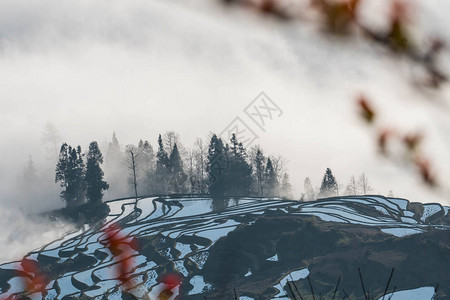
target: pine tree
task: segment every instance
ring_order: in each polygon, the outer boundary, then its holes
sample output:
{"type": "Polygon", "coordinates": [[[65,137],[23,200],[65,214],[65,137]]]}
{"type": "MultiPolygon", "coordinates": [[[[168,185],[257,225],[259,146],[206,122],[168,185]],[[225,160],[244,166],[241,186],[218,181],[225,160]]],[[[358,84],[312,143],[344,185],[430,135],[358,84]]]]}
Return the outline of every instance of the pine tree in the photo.
{"type": "Polygon", "coordinates": [[[56,158],[57,160],[58,154],[58,146],[62,139],[53,123],[49,122],[48,121],[45,125],[44,131],[41,141],[47,145],[47,149],[46,149],[49,155],[49,159],[54,162],[56,158]]]}
{"type": "Polygon", "coordinates": [[[252,172],[251,168],[247,162],[247,156],[245,148],[244,149],[243,144],[237,141],[235,134],[232,134],[230,141],[231,145],[225,148],[225,153],[228,160],[228,166],[225,171],[225,185],[226,195],[233,196],[240,196],[249,194],[252,180],[251,176],[252,172]]]}
{"type": "Polygon", "coordinates": [[[291,199],[292,197],[291,191],[292,187],[290,183],[290,181],[288,173],[284,173],[283,175],[281,189],[281,196],[287,198],[291,199]]]}
{"type": "Polygon", "coordinates": [[[106,156],[106,161],[111,160],[115,160],[116,158],[120,153],[120,147],[119,142],[115,133],[114,131],[113,134],[111,142],[109,142],[107,151],[106,156]]]}
{"type": "Polygon", "coordinates": [[[86,170],[83,158],[85,154],[82,154],[81,146],[78,145],[77,148],[72,150],[72,158],[75,162],[74,167],[74,178],[75,194],[76,204],[78,205],[82,204],[85,200],[86,193],[85,174],[86,170]]]}
{"type": "Polygon", "coordinates": [[[153,148],[149,142],[140,140],[138,144],[137,151],[137,159],[138,159],[137,163],[138,169],[136,170],[137,174],[137,181],[139,186],[141,186],[141,192],[149,194],[153,192],[152,182],[153,180],[155,168],[155,160],[154,155],[153,148]]]}
{"type": "Polygon", "coordinates": [[[161,135],[159,135],[158,140],[158,149],[156,157],[157,158],[156,165],[155,175],[156,189],[156,193],[167,194],[168,190],[167,178],[168,176],[168,156],[166,151],[165,151],[161,135]]]}
{"type": "Polygon", "coordinates": [[[321,188],[320,186],[319,198],[335,196],[337,195],[337,183],[335,178],[330,168],[327,168],[322,181],[321,188]]]}
{"type": "Polygon", "coordinates": [[[208,178],[209,192],[213,198],[219,198],[224,196],[225,190],[225,171],[228,167],[228,163],[225,152],[225,148],[221,139],[214,134],[211,138],[210,143],[208,149],[208,159],[207,168],[208,178]]]}
{"type": "Polygon", "coordinates": [[[279,196],[279,190],[278,192],[279,187],[279,183],[270,158],[268,158],[267,163],[265,170],[264,176],[264,180],[267,192],[266,191],[266,195],[270,197],[279,196]]]}
{"type": "Polygon", "coordinates": [[[254,155],[251,156],[253,174],[256,188],[256,194],[260,197],[264,196],[264,188],[265,186],[264,181],[264,177],[265,173],[264,166],[266,163],[266,158],[263,153],[261,147],[257,146],[254,150],[254,155]]]}
{"type": "Polygon", "coordinates": [[[108,144],[107,150],[104,159],[104,169],[106,181],[110,183],[110,187],[108,191],[108,195],[115,197],[123,197],[128,196],[127,171],[126,161],[118,139],[114,131],[113,133],[112,140],[108,144]]]}
{"type": "Polygon", "coordinates": [[[172,191],[176,193],[181,193],[185,192],[185,183],[187,179],[187,175],[184,173],[182,160],[178,150],[176,142],[173,146],[171,153],[168,160],[168,164],[169,186],[169,191],[172,191]]]}
{"type": "Polygon", "coordinates": [[[23,173],[23,177],[22,179],[26,187],[29,188],[30,185],[34,185],[38,182],[38,178],[36,168],[33,161],[31,154],[23,173]]]}
{"type": "Polygon", "coordinates": [[[314,189],[312,185],[309,177],[306,177],[304,183],[304,195],[305,193],[304,200],[307,201],[312,201],[316,199],[316,195],[314,189]]]}
{"type": "Polygon", "coordinates": [[[98,203],[102,201],[103,191],[108,189],[109,185],[103,180],[104,173],[101,168],[99,164],[103,164],[103,156],[100,150],[96,141],[92,141],[89,146],[89,151],[87,155],[86,173],[85,177],[86,185],[86,195],[89,202],[94,203],[98,203]]]}
{"type": "Polygon", "coordinates": [[[65,143],[61,147],[56,169],[55,179],[55,183],[60,182],[60,186],[64,189],[61,192],[61,196],[68,206],[73,206],[78,205],[84,202],[85,190],[85,183],[84,179],[85,171],[85,167],[83,159],[83,155],[81,152],[81,147],[73,148],[65,143]]]}

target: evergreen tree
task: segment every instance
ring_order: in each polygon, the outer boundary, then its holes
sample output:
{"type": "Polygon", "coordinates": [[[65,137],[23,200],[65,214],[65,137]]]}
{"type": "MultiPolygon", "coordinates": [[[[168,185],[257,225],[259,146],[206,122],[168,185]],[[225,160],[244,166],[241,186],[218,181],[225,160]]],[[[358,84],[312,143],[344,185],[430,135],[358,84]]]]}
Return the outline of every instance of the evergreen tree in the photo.
{"type": "Polygon", "coordinates": [[[168,160],[168,164],[169,186],[169,191],[172,191],[176,193],[181,193],[185,192],[185,183],[187,179],[187,175],[184,173],[182,160],[178,150],[177,144],[175,143],[172,150],[168,160]]]}
{"type": "Polygon", "coordinates": [[[291,191],[292,187],[290,183],[290,181],[288,173],[284,173],[283,175],[281,189],[281,196],[287,198],[291,199],[292,197],[291,191]]]}
{"type": "Polygon", "coordinates": [[[58,132],[57,128],[51,122],[47,122],[45,125],[44,132],[41,140],[45,145],[46,143],[46,148],[47,152],[49,155],[48,157],[50,161],[55,162],[55,161],[58,157],[58,146],[62,139],[58,132]]]}
{"type": "Polygon", "coordinates": [[[96,141],[92,141],[89,146],[89,151],[87,155],[86,173],[85,177],[86,185],[86,194],[88,201],[92,203],[96,203],[101,202],[103,195],[103,191],[108,189],[109,185],[103,180],[104,173],[101,168],[99,164],[103,164],[103,156],[100,150],[96,141]]]}
{"type": "Polygon", "coordinates": [[[252,170],[250,166],[247,162],[247,156],[245,148],[244,149],[243,144],[237,141],[235,134],[233,134],[230,140],[231,145],[225,149],[225,153],[228,160],[228,167],[225,171],[226,176],[225,185],[226,191],[226,195],[235,196],[249,195],[252,180],[251,173],[252,175],[252,170]]]}
{"type": "Polygon", "coordinates": [[[137,176],[137,181],[141,188],[141,192],[150,194],[154,190],[152,186],[153,179],[155,168],[155,162],[153,148],[149,142],[140,140],[138,144],[137,151],[137,163],[138,169],[136,170],[137,176]]]}
{"type": "Polygon", "coordinates": [[[335,196],[337,195],[337,183],[335,178],[330,168],[327,168],[322,181],[321,188],[320,186],[319,198],[335,196]]]}
{"type": "Polygon", "coordinates": [[[316,195],[314,189],[312,185],[309,177],[306,177],[304,183],[304,200],[307,201],[312,201],[316,199],[316,195]]]}
{"type": "Polygon", "coordinates": [[[81,147],[73,148],[65,143],[61,146],[55,177],[55,183],[60,182],[60,186],[64,189],[61,192],[61,196],[64,201],[66,201],[67,206],[73,206],[81,204],[84,200],[85,192],[85,183],[84,179],[85,171],[85,166],[83,160],[83,155],[81,152],[81,147]]]}
{"type": "Polygon", "coordinates": [[[266,158],[263,153],[261,147],[257,146],[254,150],[254,155],[251,156],[253,174],[255,183],[256,191],[257,196],[261,197],[264,196],[265,181],[264,179],[265,173],[264,166],[266,162],[266,158]]]}
{"type": "Polygon", "coordinates": [[[268,158],[264,176],[266,189],[267,190],[266,195],[270,197],[279,196],[279,183],[270,158],[268,158]]]}
{"type": "Polygon", "coordinates": [[[108,147],[106,155],[106,161],[110,160],[112,161],[116,159],[120,154],[120,145],[116,135],[114,131],[111,142],[108,145],[108,147]]]}
{"type": "Polygon", "coordinates": [[[22,179],[24,184],[26,188],[30,188],[30,186],[35,186],[38,181],[38,178],[36,169],[31,155],[30,155],[26,166],[23,173],[23,177],[22,179]]]}
{"type": "Polygon", "coordinates": [[[110,186],[107,193],[111,197],[124,197],[129,195],[127,181],[127,170],[126,161],[118,139],[114,131],[113,133],[112,140],[108,144],[104,162],[104,168],[106,181],[109,182],[110,186]]]}
{"type": "Polygon", "coordinates": [[[213,198],[223,197],[225,192],[225,171],[228,167],[228,161],[226,157],[225,150],[222,140],[214,134],[211,138],[210,143],[208,149],[208,159],[207,168],[208,178],[209,192],[213,198]]]}
{"type": "Polygon", "coordinates": [[[158,140],[158,149],[156,157],[157,159],[156,163],[155,178],[156,185],[155,188],[155,192],[162,194],[167,194],[168,190],[167,182],[168,182],[167,178],[168,174],[168,167],[169,159],[166,151],[165,151],[161,135],[159,135],[158,140]]]}
{"type": "Polygon", "coordinates": [[[85,174],[86,170],[83,158],[85,156],[82,153],[81,147],[78,145],[76,149],[72,149],[72,153],[71,158],[75,161],[74,168],[74,175],[75,197],[77,205],[82,204],[85,200],[86,193],[85,174]]]}

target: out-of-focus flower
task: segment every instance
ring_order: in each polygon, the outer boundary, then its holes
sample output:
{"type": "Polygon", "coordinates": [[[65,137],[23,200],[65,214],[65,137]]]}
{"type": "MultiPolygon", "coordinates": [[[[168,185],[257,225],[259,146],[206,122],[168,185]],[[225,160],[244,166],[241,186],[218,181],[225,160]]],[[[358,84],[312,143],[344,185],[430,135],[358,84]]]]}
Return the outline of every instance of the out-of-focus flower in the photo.
{"type": "Polygon", "coordinates": [[[385,155],[387,154],[387,144],[389,139],[394,135],[394,131],[392,129],[386,128],[384,129],[383,129],[378,133],[378,137],[377,141],[378,147],[381,153],[385,155]]]}
{"type": "Polygon", "coordinates": [[[278,18],[282,20],[287,20],[291,19],[291,17],[286,9],[282,6],[280,1],[278,0],[261,0],[259,5],[257,6],[258,10],[262,12],[262,13],[269,14],[278,18]]]}
{"type": "Polygon", "coordinates": [[[373,123],[376,115],[375,112],[375,111],[372,106],[369,102],[365,96],[362,95],[358,97],[357,102],[359,107],[360,115],[365,121],[369,123],[373,123]]]}
{"type": "Polygon", "coordinates": [[[427,82],[424,82],[431,87],[435,88],[439,88],[442,83],[448,81],[448,77],[437,67],[437,63],[436,61],[438,56],[442,51],[445,47],[445,43],[440,39],[433,40],[429,49],[425,55],[423,61],[429,77],[427,82]]]}
{"type": "Polygon", "coordinates": [[[356,20],[356,11],[361,1],[359,0],[313,0],[312,4],[320,10],[324,16],[327,29],[331,32],[340,34],[344,34],[348,33],[351,26],[356,20]]]}
{"type": "Polygon", "coordinates": [[[24,294],[42,293],[46,291],[46,285],[49,283],[44,273],[40,269],[39,263],[33,260],[23,259],[21,262],[21,264],[23,271],[21,271],[19,276],[23,278],[24,288],[25,286],[24,294]],[[25,272],[33,277],[23,277],[23,272],[25,272]]]}
{"type": "Polygon", "coordinates": [[[390,20],[390,28],[387,35],[387,40],[389,44],[394,51],[406,51],[410,50],[411,46],[411,40],[407,33],[406,26],[407,20],[408,22],[409,9],[408,5],[404,2],[399,0],[392,1],[390,20]]]}
{"type": "Polygon", "coordinates": [[[180,286],[181,282],[182,279],[180,275],[176,273],[172,273],[165,275],[162,279],[162,283],[164,284],[164,288],[160,293],[158,296],[158,300],[167,300],[174,295],[173,289],[179,286],[180,286]]]}
{"type": "Polygon", "coordinates": [[[437,184],[436,178],[431,169],[431,165],[428,159],[425,158],[421,156],[418,156],[414,161],[416,165],[419,169],[422,179],[425,183],[433,187],[437,184]]]}
{"type": "Polygon", "coordinates": [[[411,133],[413,134],[408,134],[403,137],[403,141],[407,149],[408,150],[412,152],[416,151],[418,147],[422,140],[422,135],[419,133],[411,133]]]}
{"type": "Polygon", "coordinates": [[[132,269],[133,265],[132,255],[137,246],[132,239],[123,235],[120,228],[117,224],[112,224],[104,230],[106,238],[102,243],[106,245],[114,256],[117,262],[116,267],[117,277],[128,289],[129,275],[132,269]]]}

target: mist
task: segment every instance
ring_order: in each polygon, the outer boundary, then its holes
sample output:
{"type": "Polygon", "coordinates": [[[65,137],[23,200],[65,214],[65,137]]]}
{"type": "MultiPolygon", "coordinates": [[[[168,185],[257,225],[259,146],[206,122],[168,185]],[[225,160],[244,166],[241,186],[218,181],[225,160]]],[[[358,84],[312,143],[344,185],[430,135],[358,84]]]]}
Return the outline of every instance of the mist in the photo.
{"type": "MultiPolygon", "coordinates": [[[[149,140],[155,148],[158,134],[170,130],[179,133],[185,146],[190,147],[198,137],[205,139],[212,132],[221,133],[236,116],[242,118],[259,137],[252,144],[260,144],[268,154],[278,154],[286,157],[295,200],[300,198],[305,177],[310,177],[314,186],[319,186],[325,169],[330,166],[340,183],[346,184],[352,175],[367,174],[375,193],[387,194],[391,189],[397,197],[404,197],[411,201],[448,203],[448,184],[445,179],[450,177],[449,98],[449,88],[442,89],[439,95],[421,92],[411,83],[413,73],[407,63],[359,40],[337,40],[321,35],[315,27],[307,24],[288,24],[260,17],[248,11],[226,10],[213,1],[80,1],[74,2],[45,0],[38,3],[23,1],[1,1],[0,6],[0,137],[2,158],[0,162],[0,204],[8,209],[23,209],[26,213],[45,211],[63,206],[54,177],[55,161],[51,159],[42,138],[46,123],[51,122],[58,130],[63,141],[86,149],[90,141],[98,141],[104,153],[114,130],[122,145],[135,144],[141,139],[149,140]],[[424,148],[442,185],[436,189],[428,188],[412,169],[379,156],[371,131],[358,119],[354,99],[363,92],[373,100],[383,122],[406,132],[420,131],[425,135],[424,148]],[[244,114],[244,109],[263,90],[283,111],[282,115],[269,121],[263,132],[244,114]],[[40,192],[18,184],[31,155],[42,183],[40,192]]],[[[427,22],[420,33],[446,33],[434,24],[447,24],[442,13],[425,9],[419,19],[427,22]]],[[[448,52],[442,64],[449,67],[448,52]]],[[[107,194],[104,200],[118,195],[107,194]]]]}

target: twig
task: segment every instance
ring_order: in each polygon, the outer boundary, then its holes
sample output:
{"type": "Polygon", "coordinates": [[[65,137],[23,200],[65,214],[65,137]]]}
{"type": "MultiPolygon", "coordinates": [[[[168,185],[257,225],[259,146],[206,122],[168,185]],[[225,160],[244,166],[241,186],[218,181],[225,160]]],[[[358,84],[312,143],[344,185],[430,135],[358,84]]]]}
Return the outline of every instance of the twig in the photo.
{"type": "Polygon", "coordinates": [[[366,300],[368,300],[366,292],[364,285],[364,284],[361,273],[360,268],[358,268],[358,271],[361,283],[364,296],[366,300]]]}
{"type": "Polygon", "coordinates": [[[289,274],[292,281],[292,285],[293,284],[296,291],[300,298],[300,300],[304,300],[295,283],[291,274],[291,273],[289,274]]]}
{"type": "Polygon", "coordinates": [[[307,278],[310,288],[313,298],[313,300],[315,300],[315,296],[314,291],[312,285],[310,281],[310,276],[307,277],[307,278]]]}
{"type": "Polygon", "coordinates": [[[394,269],[396,268],[392,268],[387,284],[384,292],[382,300],[384,300],[386,294],[390,283],[394,272],[394,269]]]}
{"type": "Polygon", "coordinates": [[[391,299],[393,296],[396,290],[396,286],[395,285],[392,293],[388,300],[392,300],[391,299]]]}
{"type": "Polygon", "coordinates": [[[343,300],[347,298],[349,298],[347,293],[346,292],[344,288],[343,290],[344,296],[342,300],[343,300]]]}
{"type": "Polygon", "coordinates": [[[435,295],[436,296],[432,299],[435,300],[437,299],[437,292],[439,287],[439,283],[437,283],[437,284],[434,291],[435,295]]]}
{"type": "Polygon", "coordinates": [[[287,285],[289,289],[289,290],[294,298],[294,300],[298,300],[297,299],[291,287],[291,285],[289,281],[287,281],[287,285]]]}
{"type": "Polygon", "coordinates": [[[340,282],[341,277],[340,275],[336,284],[335,290],[334,291],[332,300],[334,300],[336,295],[336,293],[338,289],[340,282]]]}

